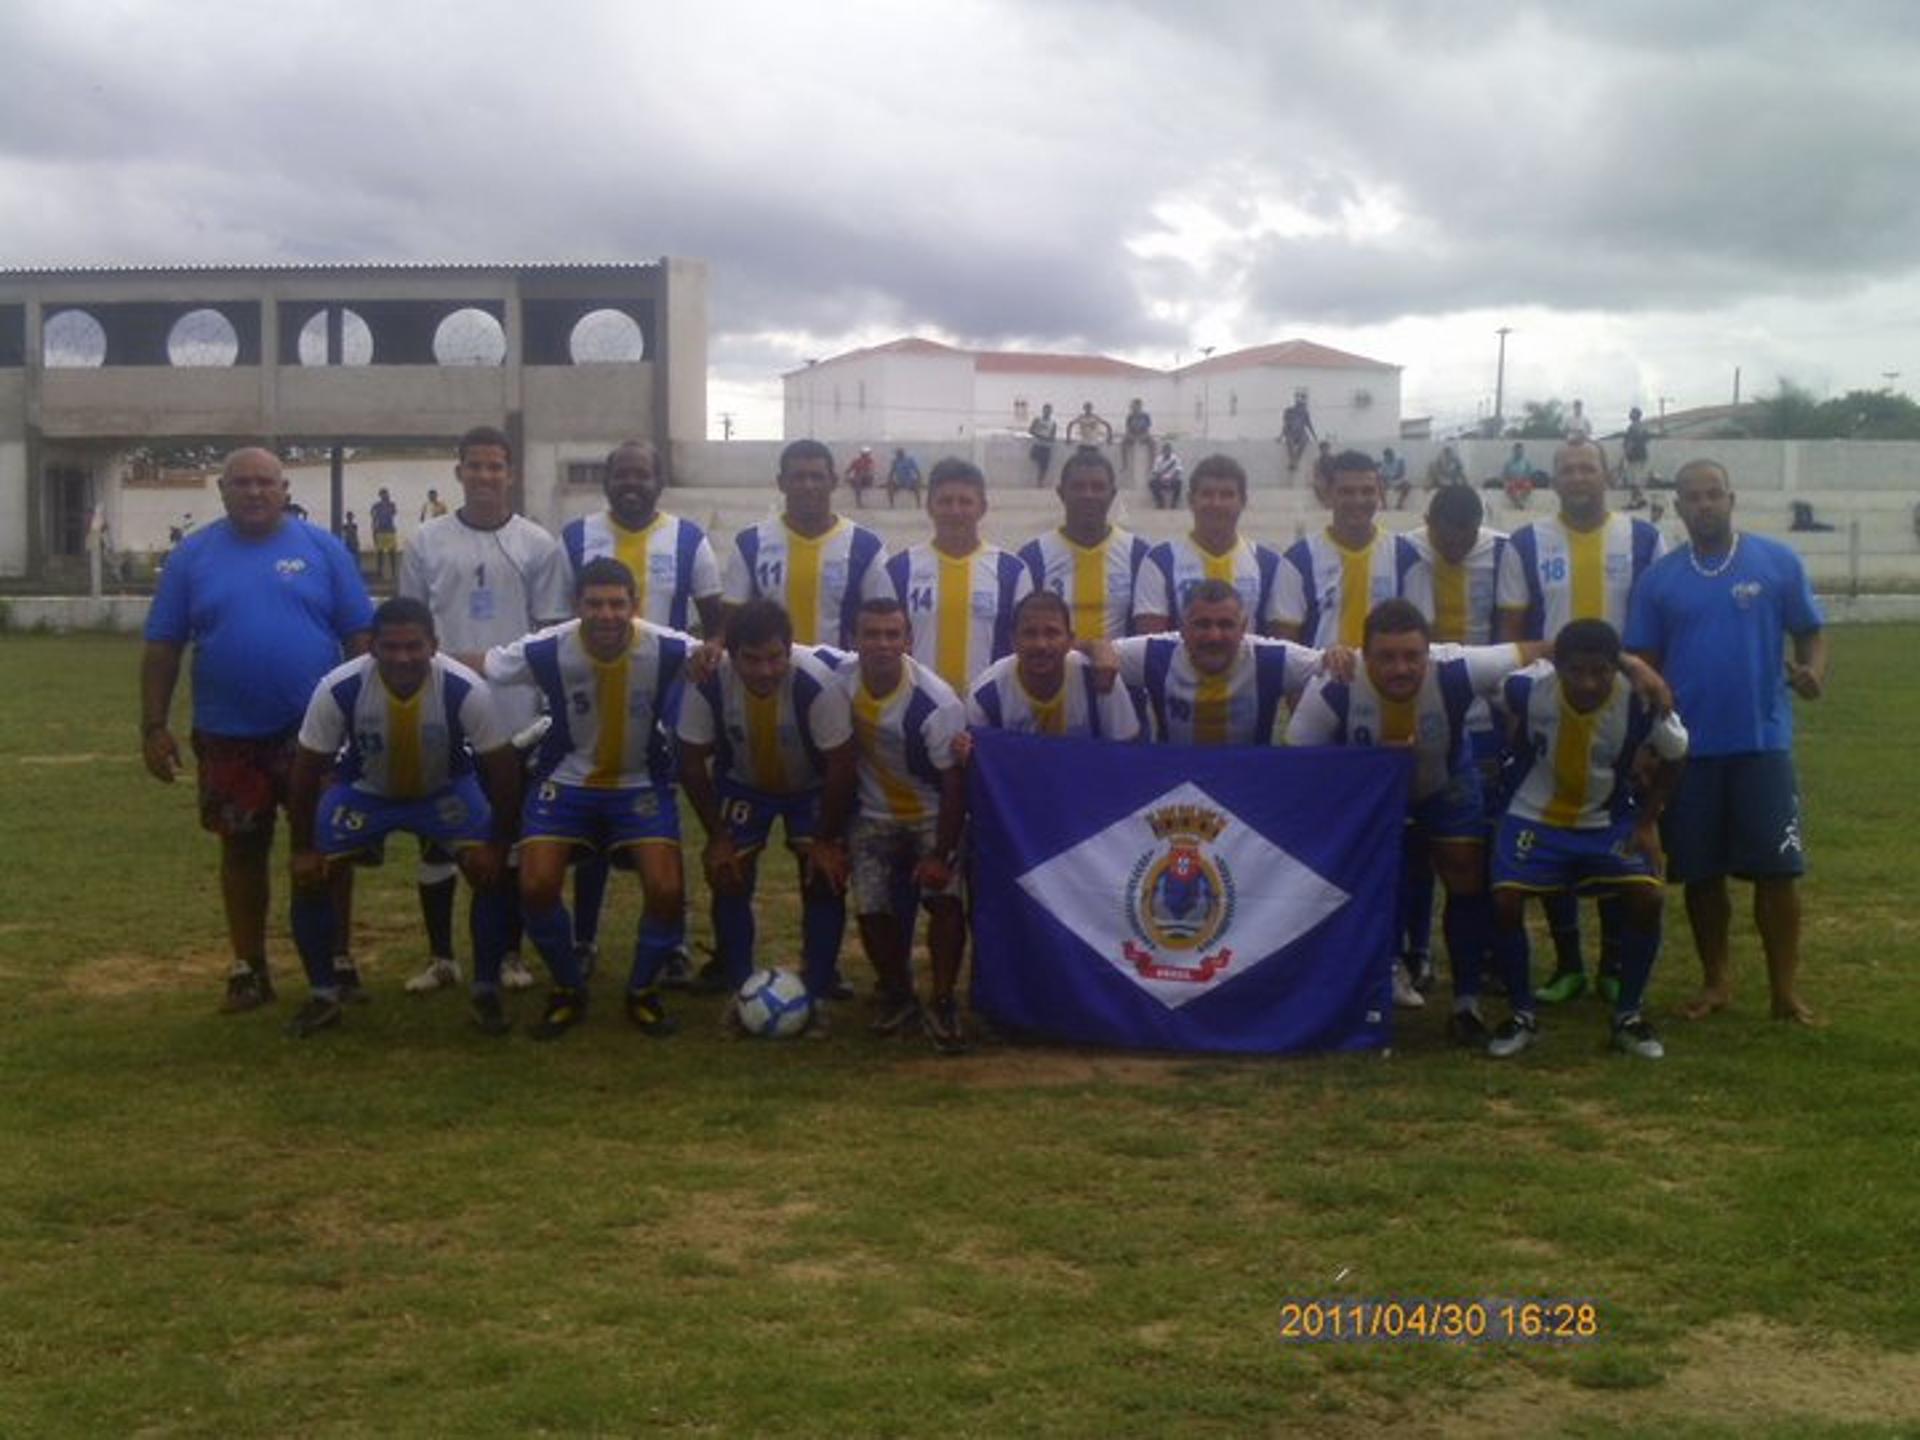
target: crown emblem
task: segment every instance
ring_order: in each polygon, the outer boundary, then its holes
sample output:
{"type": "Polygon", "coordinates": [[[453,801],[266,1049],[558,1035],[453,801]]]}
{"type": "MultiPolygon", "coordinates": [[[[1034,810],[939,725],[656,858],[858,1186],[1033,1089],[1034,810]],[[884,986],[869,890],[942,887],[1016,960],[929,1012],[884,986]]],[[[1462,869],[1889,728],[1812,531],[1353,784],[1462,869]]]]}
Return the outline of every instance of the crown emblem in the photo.
{"type": "Polygon", "coordinates": [[[1180,804],[1147,813],[1145,819],[1155,836],[1162,839],[1184,839],[1197,842],[1215,841],[1229,823],[1228,817],[1211,808],[1198,805],[1180,804]]]}

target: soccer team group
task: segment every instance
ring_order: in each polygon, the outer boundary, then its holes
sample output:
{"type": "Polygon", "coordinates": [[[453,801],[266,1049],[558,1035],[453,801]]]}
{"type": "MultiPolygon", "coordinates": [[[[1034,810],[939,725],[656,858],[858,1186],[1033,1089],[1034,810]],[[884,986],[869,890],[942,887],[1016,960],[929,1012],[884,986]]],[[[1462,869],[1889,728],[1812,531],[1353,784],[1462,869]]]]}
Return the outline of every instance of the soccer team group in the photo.
{"type": "Polygon", "coordinates": [[[456,869],[471,886],[472,1020],[493,1035],[512,1030],[501,992],[535,984],[517,952],[530,942],[553,981],[533,1037],[553,1040],[585,1020],[609,865],[635,871],[645,901],[624,996],[627,1018],[651,1037],[674,1033],[663,988],[737,988],[754,969],[756,872],[778,821],[799,868],[802,967],[817,1036],[852,990],[839,971],[848,899],[876,978],[874,1032],[921,1032],[943,1054],[968,1046],[957,990],[968,936],[962,885],[970,727],[1160,745],[1383,745],[1413,751],[1404,873],[1390,967],[1396,1004],[1423,1005],[1436,880],[1452,977],[1451,1038],[1503,1058],[1535,1042],[1541,1007],[1586,993],[1577,895],[1599,896],[1601,961],[1592,987],[1611,1001],[1611,1044],[1649,1060],[1664,1051],[1643,1009],[1670,878],[1681,882],[1706,981],[1685,1014],[1703,1016],[1731,1001],[1729,876],[1752,880],[1776,1017],[1809,1019],[1796,990],[1802,836],[1791,754],[1793,693],[1813,699],[1825,683],[1823,622],[1795,552],[1734,528],[1731,477],[1715,462],[1692,462],[1675,477],[1687,542],[1667,555],[1657,528],[1609,510],[1605,451],[1577,436],[1554,456],[1559,511],[1505,535],[1489,529],[1471,487],[1437,490],[1422,529],[1398,536],[1379,526],[1379,465],[1357,450],[1335,456],[1323,489],[1331,523],[1280,552],[1240,535],[1248,477],[1230,456],[1203,458],[1190,473],[1191,534],[1153,546],[1113,524],[1115,467],[1098,447],[1070,454],[1057,478],[1063,523],[1012,553],[981,542],[989,491],[974,464],[947,458],[927,476],[932,539],[888,557],[878,535],[836,514],[833,454],[813,440],[788,444],[779,460],[780,513],[716,548],[697,526],[658,509],[665,477],[652,446],[629,442],[607,456],[604,509],[551,534],[511,508],[515,458],[506,434],[482,427],[459,442],[459,510],[425,522],[404,547],[395,597],[375,608],[340,543],[285,511],[288,487],[270,451],[235,451],[220,480],[227,517],[187,538],[164,570],[150,617],[141,683],[144,761],[164,781],[182,769],[168,714],[184,654],[193,651],[193,730],[202,823],[222,839],[221,883],[235,957],[225,1008],[248,1011],[273,998],[265,941],[269,851],[278,809],[290,817],[293,936],[312,991],[288,1028],[302,1038],[336,1024],[364,987],[347,951],[353,869],[398,834],[418,837],[430,962],[409,991],[459,984],[451,936],[456,869]],[[716,956],[696,976],[687,961],[679,791],[701,824],[716,956]],[[1544,902],[1558,964],[1536,991],[1524,922],[1528,897],[1544,902]],[[909,959],[919,911],[927,913],[928,995],[918,996],[909,959]],[[1507,1015],[1493,1028],[1481,1010],[1486,979],[1505,991],[1507,1015]]]}

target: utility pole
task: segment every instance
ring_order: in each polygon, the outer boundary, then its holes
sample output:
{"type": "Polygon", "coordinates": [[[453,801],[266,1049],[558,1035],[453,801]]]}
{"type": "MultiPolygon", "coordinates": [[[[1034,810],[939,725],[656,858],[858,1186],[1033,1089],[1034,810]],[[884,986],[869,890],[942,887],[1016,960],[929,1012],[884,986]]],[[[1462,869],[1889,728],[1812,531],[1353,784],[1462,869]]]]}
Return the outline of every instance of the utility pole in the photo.
{"type": "Polygon", "coordinates": [[[1496,331],[1499,341],[1496,378],[1496,391],[1494,401],[1493,430],[1496,437],[1503,431],[1504,409],[1504,363],[1507,336],[1512,332],[1512,327],[1501,326],[1496,331]]]}
{"type": "Polygon", "coordinates": [[[734,418],[731,412],[722,412],[720,416],[723,437],[723,441],[731,441],[734,427],[734,418]]]}
{"type": "Polygon", "coordinates": [[[1734,406],[1740,405],[1741,379],[1741,367],[1736,366],[1734,372],[1732,402],[1734,406]]]}
{"type": "Polygon", "coordinates": [[[1666,414],[1668,405],[1672,397],[1661,395],[1657,401],[1660,421],[1664,421],[1666,414]]]}

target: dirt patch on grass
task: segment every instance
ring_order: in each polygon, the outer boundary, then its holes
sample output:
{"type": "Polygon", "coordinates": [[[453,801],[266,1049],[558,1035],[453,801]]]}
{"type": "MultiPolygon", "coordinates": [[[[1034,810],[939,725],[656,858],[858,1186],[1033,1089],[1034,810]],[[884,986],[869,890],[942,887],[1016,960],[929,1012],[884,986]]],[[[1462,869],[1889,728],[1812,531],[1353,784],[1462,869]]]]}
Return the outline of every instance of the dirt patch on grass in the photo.
{"type": "Polygon", "coordinates": [[[109,999],[163,992],[204,991],[213,1004],[231,964],[226,954],[214,952],[191,952],[167,956],[121,953],[79,962],[61,972],[61,981],[65,989],[80,998],[109,999]]]}
{"type": "Polygon", "coordinates": [[[956,1085],[979,1089],[1050,1088],[1091,1085],[1139,1085],[1162,1086],[1176,1084],[1194,1063],[1194,1057],[1114,1055],[1059,1049],[993,1046],[965,1059],[924,1056],[905,1061],[897,1068],[915,1078],[938,1079],[956,1085]]]}
{"type": "Polygon", "coordinates": [[[35,766],[64,766],[92,764],[103,760],[131,758],[123,755],[111,755],[101,752],[71,752],[60,754],[38,755],[25,755],[14,757],[17,764],[35,766]]]}
{"type": "Polygon", "coordinates": [[[792,1223],[818,1212],[816,1202],[799,1200],[767,1205],[733,1193],[708,1191],[698,1195],[696,1204],[668,1207],[668,1212],[648,1219],[645,1232],[657,1242],[708,1252],[734,1253],[744,1245],[767,1249],[787,1243],[792,1223]]]}
{"type": "Polygon", "coordinates": [[[1752,1316],[1740,1316],[1713,1325],[1680,1346],[1681,1363],[1651,1385],[1615,1391],[1557,1376],[1541,1376],[1513,1367],[1498,1383],[1479,1390],[1466,1409],[1433,1422],[1433,1428],[1417,1422],[1404,1433],[1465,1437],[1504,1433],[1551,1434],[1578,1423],[1601,1419],[1636,1431],[1661,1429],[1664,1423],[1707,1420],[1740,1428],[1802,1424],[1904,1425],[1920,1421],[1920,1355],[1894,1353],[1804,1332],[1752,1316]]]}

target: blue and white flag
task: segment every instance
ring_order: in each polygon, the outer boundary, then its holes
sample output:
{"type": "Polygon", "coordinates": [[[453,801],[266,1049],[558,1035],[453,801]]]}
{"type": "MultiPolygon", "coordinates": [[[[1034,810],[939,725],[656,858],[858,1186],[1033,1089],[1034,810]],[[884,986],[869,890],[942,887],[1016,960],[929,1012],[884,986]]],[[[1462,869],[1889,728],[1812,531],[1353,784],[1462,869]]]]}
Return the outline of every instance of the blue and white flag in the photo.
{"type": "Polygon", "coordinates": [[[1307,749],[1125,745],[977,730],[969,774],[975,949],[974,1006],[998,1022],[1072,1042],[1156,1049],[1261,1052],[1371,1048],[1386,1045],[1391,1004],[1389,967],[1412,756],[1391,748],[1307,749]]]}

